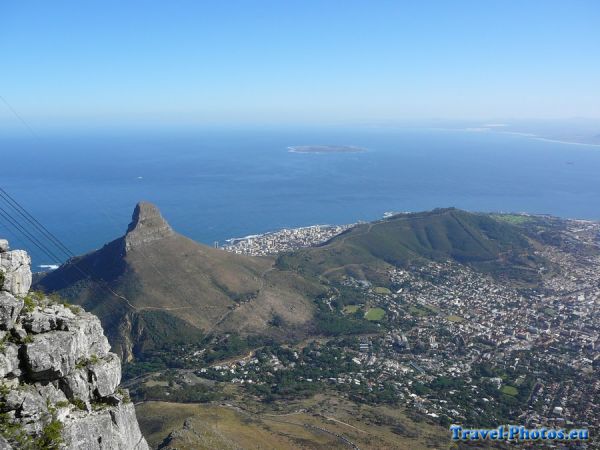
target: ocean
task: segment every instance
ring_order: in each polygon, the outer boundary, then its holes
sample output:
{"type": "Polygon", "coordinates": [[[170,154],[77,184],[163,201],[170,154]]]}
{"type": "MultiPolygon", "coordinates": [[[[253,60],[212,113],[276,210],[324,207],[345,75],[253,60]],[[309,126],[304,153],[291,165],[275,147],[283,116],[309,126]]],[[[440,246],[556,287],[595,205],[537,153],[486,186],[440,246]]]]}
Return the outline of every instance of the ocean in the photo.
{"type": "MultiPolygon", "coordinates": [[[[600,219],[600,147],[551,142],[507,133],[452,130],[365,127],[345,128],[253,128],[178,130],[143,130],[64,133],[10,134],[0,136],[0,185],[77,254],[88,252],[123,234],[136,202],[144,199],[155,203],[176,231],[211,246],[216,241],[290,227],[318,224],[341,224],[378,219],[387,211],[417,211],[453,206],[473,211],[495,211],[541,213],[573,218],[600,219]],[[368,151],[357,153],[293,153],[287,147],[305,145],[342,145],[362,147],[368,151]]],[[[19,236],[0,217],[0,237],[6,236],[15,248],[26,248],[32,255],[36,266],[56,263],[19,236]]]]}

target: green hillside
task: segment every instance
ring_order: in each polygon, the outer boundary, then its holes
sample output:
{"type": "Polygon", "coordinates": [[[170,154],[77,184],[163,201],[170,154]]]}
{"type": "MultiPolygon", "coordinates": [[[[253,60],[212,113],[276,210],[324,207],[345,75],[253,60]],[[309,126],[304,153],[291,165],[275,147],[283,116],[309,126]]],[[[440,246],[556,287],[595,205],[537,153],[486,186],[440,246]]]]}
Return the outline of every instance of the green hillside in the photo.
{"type": "Polygon", "coordinates": [[[527,281],[536,276],[531,257],[531,245],[520,230],[512,224],[498,220],[486,214],[476,214],[451,208],[419,213],[397,215],[381,221],[360,225],[335,238],[323,246],[282,255],[278,260],[278,267],[295,270],[307,275],[328,277],[346,273],[355,274],[391,265],[400,266],[423,259],[440,260],[452,259],[456,261],[493,274],[527,281]]]}

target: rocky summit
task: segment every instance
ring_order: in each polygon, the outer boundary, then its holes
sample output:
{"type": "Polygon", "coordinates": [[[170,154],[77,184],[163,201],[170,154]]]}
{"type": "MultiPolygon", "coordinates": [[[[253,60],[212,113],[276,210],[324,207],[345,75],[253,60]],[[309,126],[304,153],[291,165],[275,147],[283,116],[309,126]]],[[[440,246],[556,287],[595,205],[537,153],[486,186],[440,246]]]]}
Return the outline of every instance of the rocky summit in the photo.
{"type": "Polygon", "coordinates": [[[172,236],[174,233],[171,227],[163,218],[158,208],[153,204],[146,202],[139,202],[136,206],[132,217],[132,221],[129,225],[125,238],[125,248],[127,252],[133,249],[163,238],[172,236]]]}
{"type": "Polygon", "coordinates": [[[0,449],[105,449],[142,450],[149,448],[139,429],[134,407],[129,398],[128,391],[118,388],[121,378],[121,363],[117,355],[112,353],[98,318],[76,306],[66,304],[57,297],[29,291],[31,283],[30,259],[26,252],[18,250],[10,251],[7,241],[0,239],[0,449]]]}

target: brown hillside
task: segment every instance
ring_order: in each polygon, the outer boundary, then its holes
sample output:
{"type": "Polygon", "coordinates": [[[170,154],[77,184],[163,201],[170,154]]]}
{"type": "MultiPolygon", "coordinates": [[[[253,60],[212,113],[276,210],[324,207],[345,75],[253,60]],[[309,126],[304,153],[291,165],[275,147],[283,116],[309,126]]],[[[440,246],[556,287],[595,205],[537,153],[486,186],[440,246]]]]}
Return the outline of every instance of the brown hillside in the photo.
{"type": "Polygon", "coordinates": [[[265,334],[275,338],[287,338],[304,335],[315,312],[311,295],[319,295],[319,288],[305,281],[297,275],[274,268],[274,259],[243,256],[202,245],[174,232],[154,205],[142,201],[136,207],[126,234],[98,250],[73,259],[43,278],[36,286],[40,289],[57,292],[71,301],[82,305],[100,316],[115,349],[127,359],[149,348],[166,343],[193,341],[210,332],[235,332],[243,334],[265,334]],[[276,315],[286,326],[274,327],[270,325],[276,315]]]}

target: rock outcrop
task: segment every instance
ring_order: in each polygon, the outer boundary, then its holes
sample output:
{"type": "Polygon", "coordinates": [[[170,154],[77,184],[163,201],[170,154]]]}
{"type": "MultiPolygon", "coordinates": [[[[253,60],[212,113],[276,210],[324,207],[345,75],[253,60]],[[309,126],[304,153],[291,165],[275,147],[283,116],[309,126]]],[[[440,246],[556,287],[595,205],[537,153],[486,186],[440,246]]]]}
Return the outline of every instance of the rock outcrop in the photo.
{"type": "Polygon", "coordinates": [[[32,282],[32,276],[30,268],[31,260],[28,254],[22,250],[9,251],[9,246],[7,240],[0,240],[0,291],[6,291],[16,296],[24,295],[28,292],[32,282]]]}
{"type": "Polygon", "coordinates": [[[127,252],[133,249],[163,238],[173,236],[174,232],[168,223],[164,219],[156,206],[147,202],[139,202],[136,206],[132,217],[132,221],[129,225],[125,238],[125,248],[127,252]]]}
{"type": "Polygon", "coordinates": [[[145,450],[148,446],[140,431],[133,406],[126,391],[118,387],[121,377],[121,365],[119,357],[112,353],[98,318],[78,307],[65,304],[57,297],[48,297],[40,293],[29,293],[31,278],[29,256],[23,251],[8,251],[8,242],[0,239],[0,344],[0,449],[19,449],[23,448],[145,450]]]}

